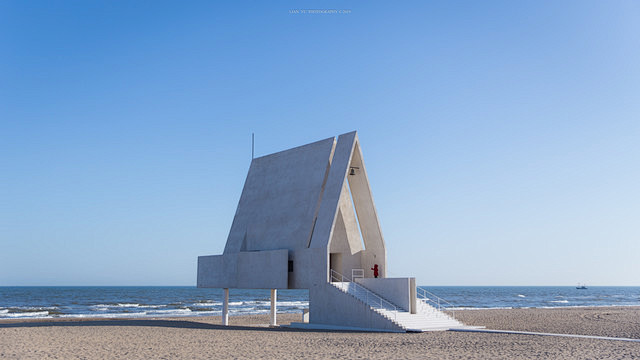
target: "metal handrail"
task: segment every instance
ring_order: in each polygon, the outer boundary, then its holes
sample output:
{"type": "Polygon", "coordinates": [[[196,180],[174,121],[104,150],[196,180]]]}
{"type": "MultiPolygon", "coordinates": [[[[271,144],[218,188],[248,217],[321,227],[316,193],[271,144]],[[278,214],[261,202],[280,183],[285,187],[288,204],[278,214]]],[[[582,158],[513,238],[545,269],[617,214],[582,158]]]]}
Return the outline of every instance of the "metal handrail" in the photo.
{"type": "Polygon", "coordinates": [[[455,306],[449,302],[426,290],[417,286],[417,294],[419,299],[424,301],[433,303],[438,311],[449,311],[453,314],[449,315],[455,320],[455,306]],[[441,303],[447,304],[449,306],[442,305],[441,303]],[[433,299],[431,298],[435,298],[435,302],[433,299]]]}
{"type": "Polygon", "coordinates": [[[352,272],[352,279],[360,278],[364,278],[364,269],[352,269],[351,274],[352,272]]]}
{"type": "Polygon", "coordinates": [[[357,298],[358,291],[365,296],[366,304],[371,307],[376,309],[380,309],[392,311],[393,315],[393,320],[397,325],[397,316],[398,308],[393,304],[359,284],[345,276],[331,269],[331,282],[347,282],[352,283],[355,287],[355,292],[354,296],[357,298]],[[379,307],[375,307],[379,305],[379,307]]]}

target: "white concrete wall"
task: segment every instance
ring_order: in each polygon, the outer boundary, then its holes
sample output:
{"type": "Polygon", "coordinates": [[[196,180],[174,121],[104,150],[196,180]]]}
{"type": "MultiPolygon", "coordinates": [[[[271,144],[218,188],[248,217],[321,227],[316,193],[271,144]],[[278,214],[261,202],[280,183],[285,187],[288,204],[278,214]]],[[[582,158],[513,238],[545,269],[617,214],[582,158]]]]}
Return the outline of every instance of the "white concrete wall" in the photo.
{"type": "MultiPolygon", "coordinates": [[[[330,254],[337,253],[341,254],[340,264],[333,264],[333,270],[338,272],[346,276],[351,277],[351,269],[361,269],[361,259],[362,241],[358,232],[355,222],[345,225],[345,218],[341,206],[337,216],[335,226],[330,244],[330,254]],[[347,230],[347,226],[352,228],[347,230]]],[[[349,203],[351,207],[353,206],[349,203]]]]}
{"type": "Polygon", "coordinates": [[[321,141],[254,159],[250,167],[226,244],[224,254],[235,253],[242,251],[250,251],[283,249],[294,250],[308,247],[317,209],[333,151],[334,137],[321,141]]]}
{"type": "Polygon", "coordinates": [[[198,256],[197,282],[197,287],[208,288],[236,288],[237,272],[237,255],[233,255],[224,255],[198,256]]]}
{"type": "MultiPolygon", "coordinates": [[[[333,240],[341,242],[335,245],[336,248],[344,248],[343,235],[336,232],[346,232],[346,238],[351,248],[352,255],[359,251],[364,243],[364,248],[361,252],[359,261],[362,265],[357,267],[365,269],[365,277],[373,277],[373,271],[369,269],[378,263],[380,277],[386,277],[386,251],[383,238],[359,145],[357,133],[341,134],[337,141],[318,216],[312,239],[311,247],[319,247],[328,246],[334,252],[333,240]],[[360,234],[354,235],[357,231],[357,224],[359,224],[362,242],[355,240],[360,240],[360,234]],[[357,168],[354,175],[349,175],[351,167],[357,168]],[[354,206],[357,214],[357,223],[353,210],[354,206]],[[342,223],[337,219],[342,214],[342,223]]],[[[358,259],[344,257],[349,263],[343,262],[342,267],[344,272],[349,272],[349,267],[353,268],[358,259]]]]}
{"type": "Polygon", "coordinates": [[[326,270],[324,270],[327,265],[327,256],[326,249],[311,248],[307,249],[302,249],[291,252],[289,252],[289,260],[293,261],[293,272],[289,272],[289,289],[308,289],[315,284],[326,282],[326,270]]]}
{"type": "Polygon", "coordinates": [[[335,220],[338,213],[339,203],[341,196],[343,187],[347,174],[351,157],[355,143],[356,132],[340,135],[336,144],[333,157],[326,182],[314,229],[310,247],[327,249],[334,229],[335,220]]]}
{"type": "Polygon", "coordinates": [[[404,331],[392,322],[376,312],[368,306],[352,296],[341,291],[328,283],[324,283],[311,287],[309,297],[310,295],[309,322],[313,324],[327,324],[343,326],[367,328],[394,331],[404,331]]]}
{"type": "MultiPolygon", "coordinates": [[[[412,283],[411,278],[362,278],[358,279],[355,279],[355,281],[378,295],[384,299],[401,308],[406,311],[412,311],[412,302],[415,303],[415,290],[411,292],[411,283],[415,284],[415,279],[412,283]],[[412,293],[414,297],[412,300],[412,293]]],[[[416,309],[414,304],[413,308],[416,309]]]]}
{"type": "Polygon", "coordinates": [[[278,250],[250,252],[242,252],[235,254],[227,254],[215,256],[202,256],[198,258],[198,276],[197,287],[227,288],[266,289],[288,289],[288,249],[278,250]]]}
{"type": "MultiPolygon", "coordinates": [[[[340,218],[344,226],[344,230],[346,233],[349,251],[354,254],[364,249],[364,243],[359,230],[352,198],[348,184],[348,181],[344,181],[343,187],[339,205],[339,213],[338,218],[340,218]]],[[[334,239],[335,237],[335,233],[336,229],[334,229],[334,239]]],[[[338,223],[334,224],[337,228],[338,223]]]]}
{"type": "Polygon", "coordinates": [[[363,268],[365,268],[365,277],[373,277],[373,273],[370,269],[376,262],[379,266],[380,277],[386,277],[386,249],[370,186],[357,136],[356,135],[354,148],[349,167],[357,168],[354,175],[349,175],[347,178],[352,196],[366,252],[363,256],[363,268]]]}
{"type": "Polygon", "coordinates": [[[237,281],[236,287],[246,289],[284,289],[288,288],[288,250],[283,250],[262,251],[250,252],[238,252],[237,281]]]}
{"type": "Polygon", "coordinates": [[[384,257],[380,255],[377,251],[373,250],[366,249],[361,252],[361,265],[365,272],[365,278],[374,278],[374,274],[372,269],[376,263],[379,267],[379,278],[382,278],[386,272],[384,257]]]}

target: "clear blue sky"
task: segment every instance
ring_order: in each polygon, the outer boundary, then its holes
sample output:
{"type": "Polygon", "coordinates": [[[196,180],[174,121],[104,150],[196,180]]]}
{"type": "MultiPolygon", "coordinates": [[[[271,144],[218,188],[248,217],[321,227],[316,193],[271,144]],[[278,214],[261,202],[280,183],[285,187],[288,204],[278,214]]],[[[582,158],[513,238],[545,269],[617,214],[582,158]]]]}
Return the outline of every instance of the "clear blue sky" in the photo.
{"type": "Polygon", "coordinates": [[[250,161],[252,131],[256,133],[256,155],[266,154],[357,129],[388,249],[389,272],[394,276],[415,275],[421,285],[447,285],[640,285],[640,4],[636,1],[559,1],[417,2],[363,1],[234,2],[190,1],[10,1],[0,1],[0,285],[195,285],[197,256],[222,252],[250,161]],[[292,14],[291,9],[350,9],[348,14],[292,14]]]}

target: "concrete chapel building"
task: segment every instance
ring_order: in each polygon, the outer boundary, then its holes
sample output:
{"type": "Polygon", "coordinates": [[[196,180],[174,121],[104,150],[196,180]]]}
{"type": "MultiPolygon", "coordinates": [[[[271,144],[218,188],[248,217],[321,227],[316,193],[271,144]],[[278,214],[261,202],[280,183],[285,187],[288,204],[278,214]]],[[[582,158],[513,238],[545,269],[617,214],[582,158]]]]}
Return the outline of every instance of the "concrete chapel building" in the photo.
{"type": "Polygon", "coordinates": [[[424,331],[466,327],[428,302],[435,298],[416,287],[415,278],[388,278],[385,242],[381,231],[356,131],[258,158],[252,160],[223,254],[198,257],[197,287],[224,288],[223,324],[228,325],[228,288],[255,289],[271,289],[271,325],[276,323],[276,301],[277,289],[309,289],[308,323],[296,323],[291,326],[314,328],[362,329],[388,331],[424,331]]]}

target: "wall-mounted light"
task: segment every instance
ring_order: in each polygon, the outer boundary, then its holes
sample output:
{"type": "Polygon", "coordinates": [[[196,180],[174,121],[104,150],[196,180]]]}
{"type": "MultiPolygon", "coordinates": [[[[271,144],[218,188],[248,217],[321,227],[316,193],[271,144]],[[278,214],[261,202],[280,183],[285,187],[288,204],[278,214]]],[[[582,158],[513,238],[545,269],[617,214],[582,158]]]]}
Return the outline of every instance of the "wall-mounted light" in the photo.
{"type": "Polygon", "coordinates": [[[356,171],[355,170],[360,168],[358,167],[350,167],[350,170],[349,175],[355,175],[356,173],[356,171]]]}

